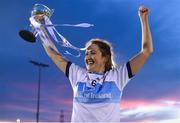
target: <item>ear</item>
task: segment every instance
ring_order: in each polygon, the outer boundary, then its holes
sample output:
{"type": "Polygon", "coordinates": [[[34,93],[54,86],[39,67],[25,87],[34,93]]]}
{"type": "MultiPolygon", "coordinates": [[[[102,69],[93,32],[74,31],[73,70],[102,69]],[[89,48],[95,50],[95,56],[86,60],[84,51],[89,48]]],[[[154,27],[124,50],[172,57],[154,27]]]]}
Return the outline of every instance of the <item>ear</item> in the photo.
{"type": "Polygon", "coordinates": [[[109,58],[110,58],[108,54],[107,56],[104,56],[103,59],[106,64],[109,58]]]}

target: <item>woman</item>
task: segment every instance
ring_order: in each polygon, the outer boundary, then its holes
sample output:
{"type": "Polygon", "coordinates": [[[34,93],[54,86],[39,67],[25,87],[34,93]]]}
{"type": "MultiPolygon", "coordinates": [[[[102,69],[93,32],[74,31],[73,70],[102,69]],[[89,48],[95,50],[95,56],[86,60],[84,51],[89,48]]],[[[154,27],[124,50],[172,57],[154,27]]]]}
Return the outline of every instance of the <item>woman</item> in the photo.
{"type": "MultiPolygon", "coordinates": [[[[113,59],[113,54],[111,45],[108,42],[101,39],[93,39],[89,41],[86,45],[86,52],[85,59],[86,69],[80,67],[64,58],[57,50],[55,46],[51,41],[49,37],[49,41],[51,42],[51,47],[47,47],[44,43],[43,45],[48,55],[54,62],[60,70],[62,70],[69,79],[71,83],[74,92],[73,105],[72,122],[99,122],[97,121],[106,122],[120,122],[120,111],[119,102],[120,104],[123,89],[128,82],[137,72],[143,65],[149,57],[153,50],[152,39],[150,30],[148,22],[148,17],[149,11],[147,7],[141,6],[138,13],[140,18],[142,30],[142,47],[140,52],[126,63],[118,67],[115,66],[113,59]]],[[[47,34],[45,30],[43,31],[47,34]]]]}

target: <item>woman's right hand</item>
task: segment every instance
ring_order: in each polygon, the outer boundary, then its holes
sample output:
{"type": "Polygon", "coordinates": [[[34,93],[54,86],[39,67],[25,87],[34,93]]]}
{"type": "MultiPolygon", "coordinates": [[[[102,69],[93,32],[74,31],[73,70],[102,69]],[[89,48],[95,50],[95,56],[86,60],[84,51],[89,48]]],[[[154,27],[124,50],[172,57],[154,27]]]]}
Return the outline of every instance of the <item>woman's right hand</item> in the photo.
{"type": "Polygon", "coordinates": [[[42,22],[44,18],[43,19],[44,14],[36,14],[38,15],[34,15],[34,19],[38,22],[41,23],[42,22]]]}

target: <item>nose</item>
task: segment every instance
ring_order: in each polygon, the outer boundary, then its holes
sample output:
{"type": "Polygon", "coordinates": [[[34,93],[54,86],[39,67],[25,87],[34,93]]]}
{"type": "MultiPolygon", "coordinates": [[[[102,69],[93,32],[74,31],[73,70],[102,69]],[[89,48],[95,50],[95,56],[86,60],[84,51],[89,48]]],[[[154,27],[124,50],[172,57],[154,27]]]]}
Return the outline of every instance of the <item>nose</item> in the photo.
{"type": "Polygon", "coordinates": [[[86,54],[85,56],[85,60],[87,63],[87,61],[92,59],[92,56],[90,54],[86,54]]]}
{"type": "Polygon", "coordinates": [[[86,54],[85,58],[86,56],[86,59],[89,59],[91,56],[88,54],[86,54]]]}

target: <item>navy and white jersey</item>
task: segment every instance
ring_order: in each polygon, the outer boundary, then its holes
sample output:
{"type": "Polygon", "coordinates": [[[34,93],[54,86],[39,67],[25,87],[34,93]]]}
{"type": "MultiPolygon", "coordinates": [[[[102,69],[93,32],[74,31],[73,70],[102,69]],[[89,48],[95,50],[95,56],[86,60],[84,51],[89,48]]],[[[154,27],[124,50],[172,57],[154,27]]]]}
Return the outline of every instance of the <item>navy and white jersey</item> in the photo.
{"type": "Polygon", "coordinates": [[[120,103],[123,89],[126,85],[132,76],[130,67],[129,62],[120,66],[116,69],[110,70],[105,73],[100,74],[98,73],[88,73],[86,69],[82,68],[77,65],[73,63],[68,62],[68,64],[66,70],[66,75],[69,79],[73,89],[73,106],[72,117],[71,121],[74,122],[120,122],[120,103]]]}

